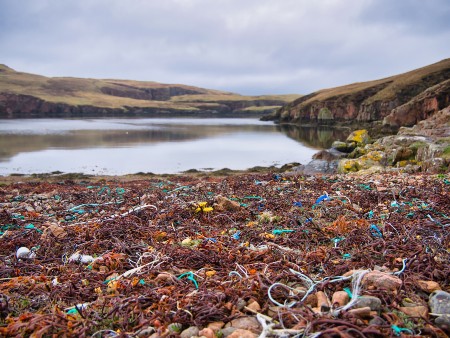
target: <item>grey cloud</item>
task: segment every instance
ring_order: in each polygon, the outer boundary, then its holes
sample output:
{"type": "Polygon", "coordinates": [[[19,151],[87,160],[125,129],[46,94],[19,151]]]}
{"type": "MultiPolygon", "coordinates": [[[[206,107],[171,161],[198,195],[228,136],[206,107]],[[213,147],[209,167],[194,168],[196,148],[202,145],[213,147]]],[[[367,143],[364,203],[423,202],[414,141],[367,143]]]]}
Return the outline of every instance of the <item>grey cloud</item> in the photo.
{"type": "Polygon", "coordinates": [[[416,0],[389,1],[385,0],[246,0],[167,0],[163,1],[79,0],[0,0],[0,62],[20,70],[48,75],[111,78],[127,78],[174,83],[182,83],[250,94],[308,92],[322,88],[383,77],[425,65],[450,56],[450,29],[448,21],[450,5],[447,0],[420,1],[416,0]]]}

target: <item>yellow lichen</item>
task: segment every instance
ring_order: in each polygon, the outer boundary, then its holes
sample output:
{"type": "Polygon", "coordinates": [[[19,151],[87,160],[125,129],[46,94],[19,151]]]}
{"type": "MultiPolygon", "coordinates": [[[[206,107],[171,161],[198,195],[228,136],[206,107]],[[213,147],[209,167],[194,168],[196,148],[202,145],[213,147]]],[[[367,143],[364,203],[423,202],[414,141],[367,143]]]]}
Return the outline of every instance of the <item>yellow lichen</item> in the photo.
{"type": "Polygon", "coordinates": [[[356,130],[351,133],[347,139],[347,142],[355,142],[358,144],[364,144],[368,142],[369,138],[368,131],[364,129],[360,130],[356,130]]]}

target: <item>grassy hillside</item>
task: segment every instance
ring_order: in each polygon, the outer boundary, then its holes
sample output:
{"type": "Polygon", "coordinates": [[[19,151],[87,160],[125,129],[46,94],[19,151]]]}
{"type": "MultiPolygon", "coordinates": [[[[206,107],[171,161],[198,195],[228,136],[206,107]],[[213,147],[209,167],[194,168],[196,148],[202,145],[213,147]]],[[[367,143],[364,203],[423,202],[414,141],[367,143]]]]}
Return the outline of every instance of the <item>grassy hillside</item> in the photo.
{"type": "MultiPolygon", "coordinates": [[[[330,124],[336,121],[358,121],[367,122],[381,120],[391,113],[393,109],[408,102],[428,89],[444,82],[450,78],[450,59],[446,59],[436,63],[401,74],[377,80],[346,85],[338,87],[325,89],[303,96],[284,106],[273,114],[271,118],[283,121],[303,123],[310,121],[322,122],[330,124]]],[[[439,93],[439,103],[433,104],[433,112],[445,107],[448,93],[439,93]]]]}
{"type": "Polygon", "coordinates": [[[90,106],[106,108],[155,108],[196,111],[195,110],[215,109],[224,104],[230,106],[232,110],[236,109],[250,108],[250,111],[267,111],[268,105],[273,109],[277,109],[282,105],[299,97],[301,95],[283,95],[247,96],[221,91],[201,88],[179,84],[165,84],[154,82],[108,79],[89,79],[66,77],[51,78],[33,74],[18,72],[4,65],[0,65],[0,93],[33,96],[46,102],[66,104],[76,106],[90,106]]]}

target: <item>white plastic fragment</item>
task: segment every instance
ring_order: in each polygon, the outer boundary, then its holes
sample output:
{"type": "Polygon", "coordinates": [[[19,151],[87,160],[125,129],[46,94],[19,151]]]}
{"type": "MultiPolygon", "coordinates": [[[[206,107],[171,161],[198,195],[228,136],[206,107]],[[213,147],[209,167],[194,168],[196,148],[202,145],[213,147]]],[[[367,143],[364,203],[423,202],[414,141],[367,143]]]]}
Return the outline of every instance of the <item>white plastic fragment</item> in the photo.
{"type": "Polygon", "coordinates": [[[19,259],[32,259],[36,257],[36,254],[28,249],[27,247],[21,247],[17,250],[16,255],[16,257],[19,259]]]}
{"type": "Polygon", "coordinates": [[[92,263],[95,259],[93,256],[89,255],[85,255],[78,253],[80,252],[76,252],[69,257],[69,262],[75,262],[87,264],[88,263],[92,263]]]}

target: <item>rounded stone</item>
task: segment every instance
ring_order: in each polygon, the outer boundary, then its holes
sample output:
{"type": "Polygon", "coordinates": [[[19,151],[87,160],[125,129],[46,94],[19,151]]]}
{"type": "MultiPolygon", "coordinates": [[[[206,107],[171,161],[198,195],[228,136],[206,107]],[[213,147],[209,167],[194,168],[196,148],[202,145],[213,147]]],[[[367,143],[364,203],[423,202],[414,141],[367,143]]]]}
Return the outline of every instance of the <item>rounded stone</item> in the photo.
{"type": "Polygon", "coordinates": [[[183,338],[189,338],[194,336],[198,336],[199,332],[200,332],[199,328],[195,326],[192,326],[184,330],[180,333],[180,337],[183,338]]]}

